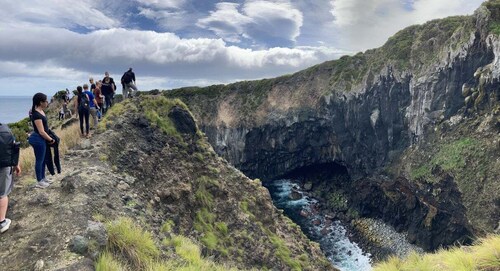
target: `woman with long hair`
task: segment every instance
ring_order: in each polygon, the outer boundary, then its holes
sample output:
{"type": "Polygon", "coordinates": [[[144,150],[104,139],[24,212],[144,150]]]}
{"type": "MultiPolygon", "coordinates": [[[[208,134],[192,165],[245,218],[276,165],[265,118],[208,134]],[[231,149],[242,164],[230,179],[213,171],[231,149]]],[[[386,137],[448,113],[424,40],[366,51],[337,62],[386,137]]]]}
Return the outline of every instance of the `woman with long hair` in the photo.
{"type": "Polygon", "coordinates": [[[30,136],[28,140],[34,151],[36,161],[35,164],[35,170],[37,182],[35,187],[40,188],[46,188],[53,182],[45,178],[45,157],[47,144],[51,145],[55,143],[55,139],[51,138],[48,133],[49,129],[47,118],[44,111],[48,106],[47,96],[42,93],[38,93],[33,96],[33,100],[31,112],[31,120],[33,125],[34,131],[30,136]]]}

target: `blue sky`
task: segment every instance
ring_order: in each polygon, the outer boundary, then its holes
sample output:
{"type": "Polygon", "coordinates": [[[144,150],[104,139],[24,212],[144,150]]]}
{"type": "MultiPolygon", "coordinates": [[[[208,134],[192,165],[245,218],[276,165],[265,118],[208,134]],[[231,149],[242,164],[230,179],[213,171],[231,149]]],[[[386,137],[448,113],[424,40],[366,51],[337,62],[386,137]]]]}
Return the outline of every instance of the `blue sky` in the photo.
{"type": "Polygon", "coordinates": [[[139,89],[146,90],[155,88],[164,89],[196,85],[201,86],[238,81],[273,77],[294,72],[322,62],[382,45],[388,37],[404,27],[447,16],[471,14],[484,1],[480,0],[252,0],[223,1],[207,0],[200,1],[178,0],[133,0],[127,1],[105,0],[26,0],[20,1],[0,0],[0,95],[31,95],[37,92],[52,94],[58,90],[67,88],[71,90],[88,81],[89,76],[99,80],[107,70],[117,81],[128,67],[133,67],[136,74],[139,89]]]}

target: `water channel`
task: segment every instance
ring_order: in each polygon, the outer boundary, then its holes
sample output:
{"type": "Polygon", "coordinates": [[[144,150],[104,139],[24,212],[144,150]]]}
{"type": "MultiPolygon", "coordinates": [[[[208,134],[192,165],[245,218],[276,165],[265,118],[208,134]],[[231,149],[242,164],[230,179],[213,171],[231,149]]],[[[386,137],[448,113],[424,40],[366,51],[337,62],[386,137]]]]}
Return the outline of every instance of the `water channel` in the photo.
{"type": "Polygon", "coordinates": [[[283,179],[264,184],[269,190],[276,208],[283,209],[285,214],[301,227],[302,231],[312,240],[320,244],[321,248],[324,253],[334,266],[342,271],[366,271],[371,270],[371,262],[370,255],[362,251],[360,247],[355,243],[349,240],[346,229],[339,220],[330,219],[313,207],[319,202],[317,200],[309,197],[302,192],[298,183],[293,180],[283,179]],[[299,193],[299,197],[292,195],[292,193],[299,193]]]}

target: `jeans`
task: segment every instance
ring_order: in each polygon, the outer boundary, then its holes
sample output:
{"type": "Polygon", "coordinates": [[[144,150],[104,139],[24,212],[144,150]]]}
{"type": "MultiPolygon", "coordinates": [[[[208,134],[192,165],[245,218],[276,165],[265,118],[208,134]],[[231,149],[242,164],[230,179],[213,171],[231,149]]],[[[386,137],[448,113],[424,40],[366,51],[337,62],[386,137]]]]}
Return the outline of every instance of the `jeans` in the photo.
{"type": "Polygon", "coordinates": [[[105,101],[106,107],[103,113],[105,113],[108,109],[112,107],[113,94],[105,94],[105,101]]]}
{"type": "Polygon", "coordinates": [[[30,136],[28,140],[30,145],[33,147],[36,161],[35,165],[35,169],[36,177],[37,181],[40,181],[45,178],[45,162],[46,146],[47,144],[45,140],[38,133],[34,132],[33,132],[30,136]]]}
{"type": "Polygon", "coordinates": [[[81,107],[78,110],[80,126],[80,130],[82,135],[88,135],[90,126],[89,125],[89,109],[81,107]],[[84,133],[83,123],[85,119],[86,127],[85,128],[86,133],[84,133]]]}

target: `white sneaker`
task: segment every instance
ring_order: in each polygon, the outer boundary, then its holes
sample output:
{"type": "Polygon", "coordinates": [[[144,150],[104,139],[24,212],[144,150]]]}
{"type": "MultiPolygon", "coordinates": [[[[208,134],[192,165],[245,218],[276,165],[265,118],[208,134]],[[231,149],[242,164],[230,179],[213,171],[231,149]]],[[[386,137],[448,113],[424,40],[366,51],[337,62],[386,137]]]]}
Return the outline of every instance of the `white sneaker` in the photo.
{"type": "Polygon", "coordinates": [[[51,184],[55,181],[51,180],[50,180],[46,178],[45,178],[40,181],[44,181],[50,184],[51,184]]]}
{"type": "Polygon", "coordinates": [[[45,181],[46,180],[42,180],[36,184],[35,187],[38,188],[44,189],[45,188],[49,186],[51,184],[45,181]]]}
{"type": "Polygon", "coordinates": [[[6,218],[4,222],[0,224],[0,233],[3,233],[9,229],[11,222],[11,220],[7,218],[6,218]]]}

